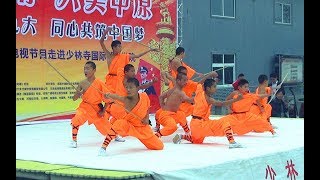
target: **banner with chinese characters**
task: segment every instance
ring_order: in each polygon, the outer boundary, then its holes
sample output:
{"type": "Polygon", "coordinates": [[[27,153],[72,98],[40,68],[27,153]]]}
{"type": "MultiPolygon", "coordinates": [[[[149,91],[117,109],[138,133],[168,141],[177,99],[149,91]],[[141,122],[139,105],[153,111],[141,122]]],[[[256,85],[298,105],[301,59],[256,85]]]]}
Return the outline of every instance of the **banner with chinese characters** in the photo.
{"type": "MultiPolygon", "coordinates": [[[[78,82],[85,78],[83,71],[84,64],[88,61],[94,61],[97,66],[96,77],[105,82],[105,76],[108,71],[105,55],[99,43],[102,34],[106,27],[112,27],[113,31],[108,33],[104,43],[111,53],[111,42],[116,39],[122,41],[123,53],[130,53],[139,54],[151,48],[157,48],[161,51],[148,53],[132,63],[136,67],[137,77],[139,73],[138,66],[142,58],[148,66],[150,71],[156,72],[167,69],[168,59],[173,58],[176,46],[177,0],[53,0],[47,1],[25,0],[16,0],[16,121],[31,121],[48,119],[71,118],[81,100],[73,101],[72,97],[78,82]]],[[[160,78],[154,85],[156,96],[159,96],[162,85],[160,78]]],[[[158,72],[153,74],[158,76],[158,72]]]]}

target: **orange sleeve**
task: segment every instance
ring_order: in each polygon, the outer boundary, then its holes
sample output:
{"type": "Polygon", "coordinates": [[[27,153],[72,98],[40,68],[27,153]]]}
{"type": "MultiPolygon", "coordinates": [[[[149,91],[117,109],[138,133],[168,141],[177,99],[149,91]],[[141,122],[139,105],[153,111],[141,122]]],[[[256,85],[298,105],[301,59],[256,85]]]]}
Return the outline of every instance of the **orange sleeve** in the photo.
{"type": "MultiPolygon", "coordinates": [[[[240,100],[236,102],[232,103],[231,107],[232,109],[232,111],[237,112],[248,112],[255,101],[259,98],[258,95],[250,93],[248,93],[243,95],[243,99],[240,100]]],[[[238,95],[237,94],[232,98],[236,99],[238,95]]]]}
{"type": "Polygon", "coordinates": [[[186,85],[183,89],[183,90],[188,97],[191,97],[194,92],[196,92],[197,87],[198,83],[191,80],[188,80],[187,84],[186,85]]]}

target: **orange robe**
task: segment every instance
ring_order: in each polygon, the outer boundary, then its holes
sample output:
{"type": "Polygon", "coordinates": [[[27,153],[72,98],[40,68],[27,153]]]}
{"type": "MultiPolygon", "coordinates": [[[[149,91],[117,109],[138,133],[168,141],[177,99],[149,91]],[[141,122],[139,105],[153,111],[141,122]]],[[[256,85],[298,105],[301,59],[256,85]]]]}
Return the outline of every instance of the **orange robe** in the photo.
{"type": "MultiPolygon", "coordinates": [[[[266,119],[270,117],[271,115],[272,108],[270,104],[268,104],[268,97],[266,97],[260,100],[260,105],[261,103],[263,110],[264,108],[264,112],[262,114],[260,110],[260,109],[256,103],[251,107],[250,112],[254,113],[254,114],[263,116],[263,118],[267,118],[266,119]]],[[[269,87],[265,87],[265,90],[266,94],[271,94],[272,92],[271,88],[269,87]]],[[[259,95],[259,88],[257,88],[255,92],[255,94],[259,95]]]]}
{"type": "Polygon", "coordinates": [[[106,81],[105,83],[108,89],[110,89],[111,93],[116,93],[116,89],[115,88],[117,83],[118,77],[117,79],[117,74],[119,69],[123,71],[125,65],[129,63],[130,55],[131,54],[117,54],[112,60],[109,67],[109,72],[105,77],[106,81]]]}
{"type": "MultiPolygon", "coordinates": [[[[263,116],[259,116],[251,112],[250,111],[251,107],[254,103],[259,97],[255,94],[249,93],[245,93],[247,94],[243,94],[243,99],[233,103],[231,106],[233,113],[227,116],[232,128],[233,132],[239,135],[242,135],[252,131],[260,132],[269,131],[273,131],[273,129],[269,122],[263,116]]],[[[233,98],[237,98],[236,94],[233,98]]]]}
{"type": "Polygon", "coordinates": [[[190,131],[188,126],[186,117],[184,112],[182,111],[173,112],[171,111],[167,111],[160,108],[156,113],[155,115],[156,123],[163,126],[163,128],[159,130],[160,135],[163,136],[167,136],[173,134],[177,129],[177,123],[179,123],[183,128],[186,133],[187,133],[190,131]]]}
{"type": "Polygon", "coordinates": [[[230,131],[232,134],[231,127],[227,117],[223,117],[217,120],[210,120],[209,117],[211,112],[211,108],[212,104],[208,104],[208,103],[205,97],[205,92],[203,89],[203,85],[199,84],[196,91],[195,102],[192,119],[191,120],[190,125],[192,141],[197,144],[203,143],[204,138],[208,136],[225,136],[226,132],[230,131]]]}
{"type": "Polygon", "coordinates": [[[151,126],[143,124],[141,121],[147,114],[150,106],[150,101],[148,95],[145,93],[139,93],[140,100],[139,101],[135,107],[131,110],[131,113],[127,113],[122,119],[117,119],[112,126],[112,128],[115,132],[124,137],[127,136],[133,136],[139,139],[148,149],[159,150],[163,149],[164,146],[162,141],[154,134],[151,128],[151,126]]]}
{"type": "Polygon", "coordinates": [[[103,94],[101,92],[105,93],[109,92],[104,83],[100,80],[96,78],[91,85],[84,93],[82,97],[82,101],[79,106],[76,110],[76,112],[75,116],[71,119],[71,124],[75,126],[80,126],[84,124],[87,120],[89,125],[93,123],[101,134],[106,135],[108,128],[111,128],[110,124],[108,120],[110,116],[108,113],[105,113],[103,117],[99,117],[98,113],[100,109],[98,105],[100,103],[103,101],[107,103],[111,102],[109,100],[104,98],[103,94]]]}
{"type": "MultiPolygon", "coordinates": [[[[110,114],[112,115],[112,119],[109,121],[112,123],[114,123],[115,120],[123,118],[126,114],[127,113],[124,108],[124,103],[119,101],[116,101],[116,103],[113,103],[110,108],[110,114]]],[[[125,75],[122,68],[122,70],[119,69],[117,73],[117,79],[115,90],[116,90],[115,93],[120,96],[127,96],[127,92],[125,87],[124,84],[125,75]]]]}
{"type": "MultiPolygon", "coordinates": [[[[187,83],[183,89],[182,89],[188,97],[192,97],[194,92],[196,92],[198,83],[191,80],[188,80],[187,83]]],[[[184,112],[186,117],[190,116],[192,114],[194,107],[195,106],[187,102],[183,102],[179,107],[179,110],[184,112]]]]}

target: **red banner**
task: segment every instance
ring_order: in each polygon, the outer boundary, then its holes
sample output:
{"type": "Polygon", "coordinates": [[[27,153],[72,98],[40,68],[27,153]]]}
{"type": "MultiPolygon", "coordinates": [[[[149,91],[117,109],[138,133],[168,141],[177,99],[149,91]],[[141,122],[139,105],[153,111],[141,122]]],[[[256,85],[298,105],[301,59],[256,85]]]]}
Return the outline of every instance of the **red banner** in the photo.
{"type": "MultiPolygon", "coordinates": [[[[75,110],[80,102],[71,100],[75,90],[72,88],[85,78],[83,72],[83,67],[86,61],[94,61],[97,66],[96,77],[104,81],[104,77],[108,71],[105,54],[100,46],[99,41],[104,30],[108,27],[112,27],[114,31],[109,32],[105,40],[106,47],[111,51],[111,41],[116,40],[122,41],[123,52],[138,54],[152,48],[158,48],[161,52],[151,52],[141,57],[156,69],[167,67],[166,62],[174,56],[176,45],[176,26],[177,0],[47,0],[16,0],[16,7],[16,117],[18,122],[35,117],[40,117],[53,114],[62,115],[75,110]],[[55,69],[49,66],[47,62],[50,62],[55,69]]],[[[158,97],[160,83],[154,85],[158,97]]],[[[139,60],[133,63],[138,70],[139,60]]]]}

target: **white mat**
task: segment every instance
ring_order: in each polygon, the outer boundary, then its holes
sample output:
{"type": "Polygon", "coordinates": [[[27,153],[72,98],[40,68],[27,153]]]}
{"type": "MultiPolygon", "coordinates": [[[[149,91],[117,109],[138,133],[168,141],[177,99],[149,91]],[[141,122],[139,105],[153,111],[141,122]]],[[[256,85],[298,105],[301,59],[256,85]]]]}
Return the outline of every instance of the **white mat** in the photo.
{"type": "MultiPolygon", "coordinates": [[[[98,156],[98,151],[104,139],[95,128],[94,125],[89,126],[86,124],[80,128],[78,136],[78,148],[69,148],[69,143],[71,139],[71,130],[70,121],[66,121],[31,125],[16,126],[16,159],[37,161],[55,164],[64,164],[87,168],[144,172],[151,173],[157,179],[174,179],[178,178],[201,179],[208,179],[208,173],[211,177],[213,169],[218,178],[229,178],[224,174],[229,171],[236,172],[235,168],[239,168],[239,172],[243,172],[242,177],[252,179],[265,177],[265,169],[269,160],[272,165],[272,159],[279,155],[278,160],[282,160],[284,164],[286,159],[293,158],[300,162],[294,167],[299,169],[299,174],[296,178],[303,177],[303,165],[304,137],[304,119],[278,119],[274,118],[270,121],[277,126],[278,137],[272,137],[271,133],[251,133],[241,136],[235,136],[235,140],[245,146],[245,148],[237,149],[229,149],[226,137],[210,137],[205,139],[204,144],[190,144],[184,140],[181,144],[172,144],[172,137],[177,133],[183,133],[181,128],[173,135],[161,138],[165,145],[164,150],[156,151],[146,149],[144,145],[138,140],[133,137],[126,137],[126,142],[112,142],[107,149],[108,157],[102,157],[98,156]],[[261,172],[254,175],[252,174],[248,177],[247,173],[252,173],[252,166],[248,169],[248,163],[252,165],[263,161],[261,172]],[[266,159],[262,158],[268,156],[273,158],[266,159]]],[[[154,125],[154,117],[151,115],[151,119],[154,125]]],[[[279,171],[276,177],[282,176],[279,171]]],[[[283,171],[284,176],[288,173],[283,171]]]]}

